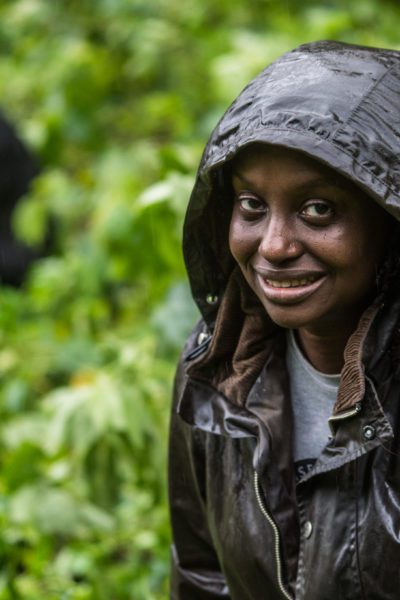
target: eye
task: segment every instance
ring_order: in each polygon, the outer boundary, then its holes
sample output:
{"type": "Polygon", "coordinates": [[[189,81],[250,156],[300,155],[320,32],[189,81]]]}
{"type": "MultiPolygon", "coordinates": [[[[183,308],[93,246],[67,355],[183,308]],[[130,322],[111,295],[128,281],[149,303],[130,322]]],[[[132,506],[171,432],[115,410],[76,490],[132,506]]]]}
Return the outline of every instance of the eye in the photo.
{"type": "Polygon", "coordinates": [[[266,207],[263,201],[254,196],[246,195],[241,195],[236,199],[242,211],[248,213],[261,213],[265,211],[266,207]]]}
{"type": "Polygon", "coordinates": [[[324,223],[330,220],[334,215],[334,211],[331,205],[326,202],[318,201],[312,201],[305,205],[300,213],[308,220],[317,223],[324,223]]]}

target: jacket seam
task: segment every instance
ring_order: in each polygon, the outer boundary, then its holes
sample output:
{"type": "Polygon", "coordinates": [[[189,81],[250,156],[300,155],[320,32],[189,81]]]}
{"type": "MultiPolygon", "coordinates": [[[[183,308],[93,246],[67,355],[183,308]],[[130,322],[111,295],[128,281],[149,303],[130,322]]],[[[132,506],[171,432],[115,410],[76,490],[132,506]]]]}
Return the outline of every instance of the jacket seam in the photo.
{"type": "Polygon", "coordinates": [[[332,140],[335,140],[338,134],[353,118],[361,108],[365,101],[370,95],[385,78],[391,71],[394,67],[393,63],[374,83],[372,83],[368,90],[365,92],[357,104],[350,113],[348,117],[343,123],[340,128],[340,129],[335,132],[332,137],[332,140]]]}
{"type": "Polygon", "coordinates": [[[355,492],[355,540],[356,562],[362,599],[363,600],[366,598],[362,576],[360,560],[359,539],[360,528],[359,525],[359,497],[358,490],[359,492],[358,483],[358,465],[356,460],[354,466],[355,492]]]}
{"type": "MultiPolygon", "coordinates": [[[[295,595],[297,600],[301,600],[304,593],[304,564],[305,544],[305,540],[304,535],[300,534],[298,556],[297,571],[295,583],[295,595]]],[[[300,528],[301,532],[306,519],[305,507],[300,493],[298,493],[298,507],[300,528]]]]}
{"type": "Polygon", "coordinates": [[[298,483],[302,483],[310,480],[313,476],[324,473],[328,472],[337,468],[339,468],[345,464],[362,456],[367,452],[373,450],[379,446],[376,444],[369,449],[368,447],[368,443],[362,444],[360,448],[342,458],[343,459],[336,461],[332,461],[327,467],[321,466],[314,469],[298,483]]]}

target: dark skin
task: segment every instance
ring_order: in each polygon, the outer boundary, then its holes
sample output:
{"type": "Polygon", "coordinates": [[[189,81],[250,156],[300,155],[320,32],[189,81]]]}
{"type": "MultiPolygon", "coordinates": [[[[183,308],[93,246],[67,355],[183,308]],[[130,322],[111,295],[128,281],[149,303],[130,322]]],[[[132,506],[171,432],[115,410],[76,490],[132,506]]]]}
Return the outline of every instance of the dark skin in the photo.
{"type": "Polygon", "coordinates": [[[238,156],[233,165],[233,185],[235,198],[229,233],[230,249],[250,287],[256,294],[273,321],[283,327],[294,329],[301,348],[308,359],[317,370],[330,374],[339,373],[343,365],[343,352],[349,337],[356,329],[360,316],[376,294],[376,277],[384,256],[393,221],[389,215],[355,185],[329,168],[299,152],[278,147],[253,145],[238,156]]]}

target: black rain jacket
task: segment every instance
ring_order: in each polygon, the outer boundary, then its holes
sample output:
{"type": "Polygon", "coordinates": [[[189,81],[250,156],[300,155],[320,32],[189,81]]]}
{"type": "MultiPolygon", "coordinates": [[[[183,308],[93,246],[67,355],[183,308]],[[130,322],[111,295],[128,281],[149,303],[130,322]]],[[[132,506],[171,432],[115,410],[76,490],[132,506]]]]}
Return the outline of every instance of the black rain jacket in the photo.
{"type": "Polygon", "coordinates": [[[214,131],[204,153],[188,209],[184,231],[184,252],[193,294],[203,318],[187,342],[178,368],[171,424],[169,473],[171,518],[173,533],[171,598],[175,600],[283,600],[398,600],[400,596],[400,453],[399,294],[390,290],[380,294],[361,318],[358,328],[348,341],[337,401],[330,422],[332,437],[312,469],[296,486],[292,454],[292,416],[285,360],[285,334],[270,319],[248,287],[230,255],[227,240],[231,203],[224,185],[224,166],[245,146],[257,141],[297,149],[333,168],[357,184],[394,217],[400,220],[400,52],[331,42],[318,42],[301,46],[277,60],[250,83],[230,107],[214,131]]]}

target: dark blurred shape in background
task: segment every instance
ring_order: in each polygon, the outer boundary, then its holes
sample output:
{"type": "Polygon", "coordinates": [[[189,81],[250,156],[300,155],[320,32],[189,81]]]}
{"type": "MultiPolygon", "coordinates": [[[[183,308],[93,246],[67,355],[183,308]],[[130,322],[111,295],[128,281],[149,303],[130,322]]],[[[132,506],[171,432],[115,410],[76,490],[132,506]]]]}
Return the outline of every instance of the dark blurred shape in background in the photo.
{"type": "Polygon", "coordinates": [[[22,142],[13,126],[0,111],[0,285],[4,284],[17,287],[21,285],[30,266],[41,254],[41,249],[31,247],[15,237],[12,225],[13,216],[17,204],[28,191],[32,181],[39,173],[38,161],[22,142]]]}

